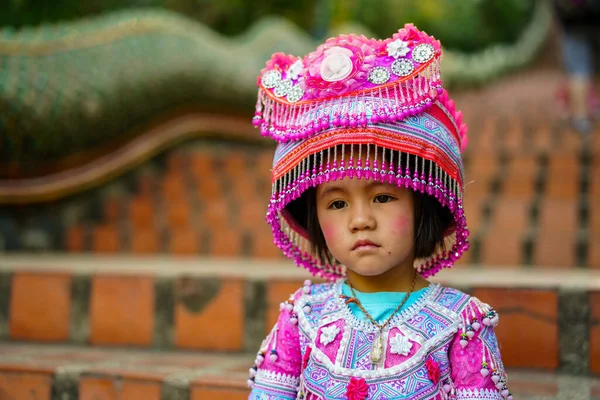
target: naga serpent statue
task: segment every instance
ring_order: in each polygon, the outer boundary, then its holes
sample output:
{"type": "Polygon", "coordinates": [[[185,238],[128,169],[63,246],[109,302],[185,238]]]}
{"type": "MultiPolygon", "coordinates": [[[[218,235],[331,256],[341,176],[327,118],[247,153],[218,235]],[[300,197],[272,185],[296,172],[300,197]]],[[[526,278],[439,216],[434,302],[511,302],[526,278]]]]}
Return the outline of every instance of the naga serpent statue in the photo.
{"type": "MultiPolygon", "coordinates": [[[[18,30],[0,27],[0,204],[33,203],[57,199],[106,182],[164,149],[189,137],[217,135],[234,140],[258,140],[249,121],[256,94],[255,74],[273,52],[280,51],[293,54],[307,54],[316,44],[309,35],[285,20],[270,18],[259,21],[242,36],[226,37],[189,18],[166,10],[130,9],[73,22],[44,25],[18,30]]],[[[473,54],[462,54],[446,51],[442,66],[444,81],[451,85],[476,84],[521,66],[532,60],[545,41],[551,18],[546,2],[540,0],[529,25],[512,45],[498,45],[473,54]]]]}

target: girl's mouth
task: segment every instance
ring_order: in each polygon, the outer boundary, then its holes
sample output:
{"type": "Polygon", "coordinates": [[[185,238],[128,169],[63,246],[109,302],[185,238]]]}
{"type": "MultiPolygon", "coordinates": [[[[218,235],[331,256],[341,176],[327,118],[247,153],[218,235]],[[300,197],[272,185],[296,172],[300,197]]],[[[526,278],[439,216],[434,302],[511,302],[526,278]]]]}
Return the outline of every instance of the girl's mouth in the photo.
{"type": "Polygon", "coordinates": [[[353,251],[356,250],[368,250],[377,248],[380,246],[369,240],[358,240],[354,245],[352,249],[353,251]]]}

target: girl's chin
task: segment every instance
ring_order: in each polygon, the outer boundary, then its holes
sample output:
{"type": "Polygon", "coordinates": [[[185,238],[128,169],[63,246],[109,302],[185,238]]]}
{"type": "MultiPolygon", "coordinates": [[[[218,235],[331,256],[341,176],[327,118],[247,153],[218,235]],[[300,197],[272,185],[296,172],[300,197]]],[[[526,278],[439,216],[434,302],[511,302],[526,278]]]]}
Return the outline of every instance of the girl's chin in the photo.
{"type": "Polygon", "coordinates": [[[352,267],[346,267],[352,272],[361,276],[368,277],[372,277],[380,275],[388,271],[391,268],[382,268],[381,262],[374,265],[356,265],[352,267]]]}

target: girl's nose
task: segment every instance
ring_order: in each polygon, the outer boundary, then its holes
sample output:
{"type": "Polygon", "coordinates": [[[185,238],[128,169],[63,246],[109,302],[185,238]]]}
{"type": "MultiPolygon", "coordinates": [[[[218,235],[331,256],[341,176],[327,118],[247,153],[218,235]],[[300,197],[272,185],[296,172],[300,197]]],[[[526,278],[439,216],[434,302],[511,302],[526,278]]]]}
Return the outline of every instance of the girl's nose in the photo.
{"type": "Polygon", "coordinates": [[[356,205],[353,210],[350,222],[350,229],[352,232],[369,229],[374,229],[376,226],[376,221],[374,217],[373,213],[371,209],[368,205],[356,205]]]}

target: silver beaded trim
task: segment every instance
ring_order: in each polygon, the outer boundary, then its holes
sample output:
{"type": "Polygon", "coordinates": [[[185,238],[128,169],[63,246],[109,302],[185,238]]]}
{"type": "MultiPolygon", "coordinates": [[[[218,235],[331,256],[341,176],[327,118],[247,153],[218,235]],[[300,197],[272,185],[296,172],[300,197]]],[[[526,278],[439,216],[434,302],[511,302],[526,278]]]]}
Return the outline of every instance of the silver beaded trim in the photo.
{"type": "Polygon", "coordinates": [[[280,71],[276,70],[271,70],[264,73],[261,79],[261,82],[264,87],[270,89],[275,88],[280,81],[281,83],[282,77],[282,75],[280,71]]]}
{"type": "Polygon", "coordinates": [[[409,75],[413,72],[414,68],[413,62],[407,59],[396,59],[391,65],[391,70],[395,75],[404,77],[409,75]]]}
{"type": "Polygon", "coordinates": [[[388,69],[384,67],[379,66],[371,69],[368,76],[368,81],[374,84],[382,84],[387,82],[390,78],[390,73],[388,69]]]}
{"type": "Polygon", "coordinates": [[[429,44],[419,44],[413,49],[412,56],[413,60],[419,63],[423,63],[427,62],[432,59],[435,53],[435,50],[433,46],[429,44]]]}
{"type": "Polygon", "coordinates": [[[291,90],[293,85],[292,82],[285,80],[281,81],[280,81],[276,84],[273,94],[277,97],[283,97],[287,95],[290,91],[291,90]]]}
{"type": "Polygon", "coordinates": [[[298,85],[293,85],[289,90],[287,94],[287,97],[288,101],[293,103],[299,101],[304,95],[304,90],[298,85]]]}

